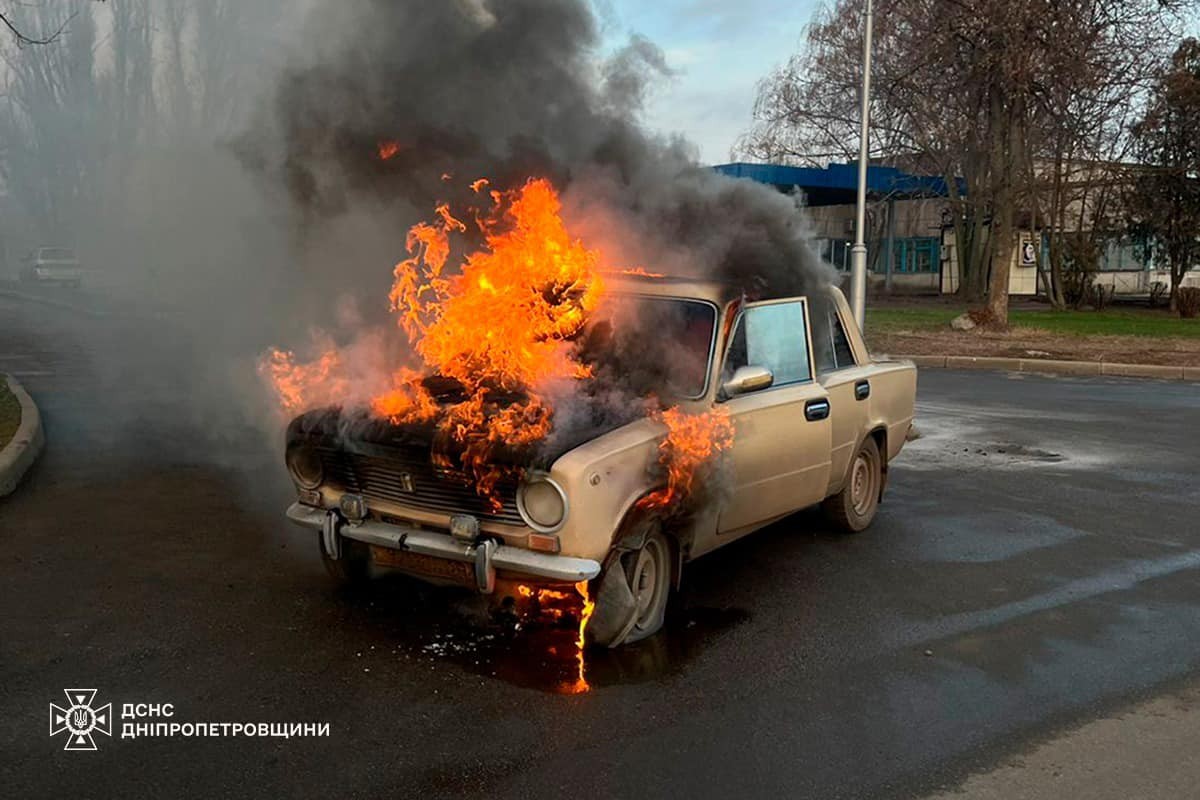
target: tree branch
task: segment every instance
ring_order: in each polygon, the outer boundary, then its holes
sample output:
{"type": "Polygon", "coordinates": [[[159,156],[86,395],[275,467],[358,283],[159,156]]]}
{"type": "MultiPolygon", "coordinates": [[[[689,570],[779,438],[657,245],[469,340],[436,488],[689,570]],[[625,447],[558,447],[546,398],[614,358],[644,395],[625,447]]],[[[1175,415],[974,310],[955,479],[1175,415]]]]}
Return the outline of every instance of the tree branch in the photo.
{"type": "MultiPolygon", "coordinates": [[[[28,34],[23,31],[15,24],[7,13],[0,11],[0,23],[12,34],[19,46],[34,45],[47,45],[53,43],[59,38],[76,14],[72,13],[50,35],[40,38],[28,34]]],[[[106,0],[94,0],[99,3],[106,0]]]]}

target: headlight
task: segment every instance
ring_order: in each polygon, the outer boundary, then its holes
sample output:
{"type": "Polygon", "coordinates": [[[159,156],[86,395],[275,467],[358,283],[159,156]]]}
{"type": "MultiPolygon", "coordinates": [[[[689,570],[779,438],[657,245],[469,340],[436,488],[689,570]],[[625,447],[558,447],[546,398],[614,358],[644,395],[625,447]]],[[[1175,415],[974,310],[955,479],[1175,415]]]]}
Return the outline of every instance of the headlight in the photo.
{"type": "Polygon", "coordinates": [[[537,532],[550,533],[559,529],[565,520],[568,510],[568,502],[565,492],[556,482],[544,475],[537,475],[529,478],[521,484],[517,494],[517,507],[524,521],[537,532]]]}
{"type": "Polygon", "coordinates": [[[286,462],[290,473],[296,483],[304,489],[315,489],[320,486],[323,481],[323,469],[319,455],[313,448],[302,445],[291,448],[287,453],[286,462]]]}

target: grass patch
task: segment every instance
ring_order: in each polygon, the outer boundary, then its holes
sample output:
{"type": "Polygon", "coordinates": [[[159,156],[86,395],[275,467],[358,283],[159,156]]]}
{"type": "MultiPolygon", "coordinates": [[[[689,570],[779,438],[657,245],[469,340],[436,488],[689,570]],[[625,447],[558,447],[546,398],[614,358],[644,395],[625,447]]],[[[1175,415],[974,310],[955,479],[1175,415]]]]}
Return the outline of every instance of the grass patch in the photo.
{"type": "Polygon", "coordinates": [[[0,450],[9,443],[15,434],[21,419],[21,408],[17,399],[10,390],[6,381],[0,378],[0,450]]]}
{"type": "MultiPolygon", "coordinates": [[[[1075,336],[1127,336],[1200,338],[1200,319],[1183,319],[1166,311],[1115,309],[1102,312],[1086,311],[1019,310],[1010,312],[1009,321],[1012,326],[1044,330],[1053,333],[1075,336]]],[[[881,333],[895,333],[903,331],[929,331],[948,328],[950,321],[963,312],[957,309],[866,309],[866,330],[881,333]]]]}

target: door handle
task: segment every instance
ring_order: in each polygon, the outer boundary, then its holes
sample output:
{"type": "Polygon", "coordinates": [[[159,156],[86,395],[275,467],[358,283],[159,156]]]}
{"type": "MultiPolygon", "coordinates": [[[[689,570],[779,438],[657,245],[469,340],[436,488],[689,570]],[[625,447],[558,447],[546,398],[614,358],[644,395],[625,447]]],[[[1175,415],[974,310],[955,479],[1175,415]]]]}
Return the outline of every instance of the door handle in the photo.
{"type": "Polygon", "coordinates": [[[855,396],[857,400],[862,401],[869,397],[871,392],[869,380],[861,380],[855,383],[855,396]]]}
{"type": "Polygon", "coordinates": [[[814,399],[806,402],[805,407],[805,416],[807,421],[818,421],[828,418],[830,411],[830,404],[828,400],[824,399],[814,399]]]}

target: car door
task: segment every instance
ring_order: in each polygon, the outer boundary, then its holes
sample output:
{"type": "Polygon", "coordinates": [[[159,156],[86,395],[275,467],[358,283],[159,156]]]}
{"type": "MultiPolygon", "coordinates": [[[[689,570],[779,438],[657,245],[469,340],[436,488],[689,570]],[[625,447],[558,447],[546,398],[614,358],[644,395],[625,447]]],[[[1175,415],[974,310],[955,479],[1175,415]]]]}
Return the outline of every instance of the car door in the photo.
{"type": "Polygon", "coordinates": [[[720,539],[734,538],[762,524],[822,500],[829,480],[831,431],[829,395],[815,379],[808,325],[808,304],[802,297],[747,304],[733,325],[722,372],[724,381],[739,367],[749,366],[769,368],[774,379],[769,387],[722,400],[732,416],[735,430],[729,493],[719,513],[717,529],[720,539]]]}
{"type": "Polygon", "coordinates": [[[860,365],[855,357],[846,332],[846,324],[853,324],[847,309],[843,309],[831,298],[811,308],[812,318],[810,322],[818,381],[828,393],[831,409],[831,460],[830,483],[826,490],[826,495],[840,491],[845,480],[851,459],[867,426],[871,390],[869,365],[860,365]]]}

